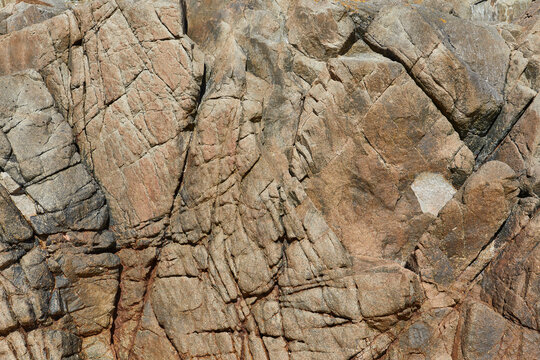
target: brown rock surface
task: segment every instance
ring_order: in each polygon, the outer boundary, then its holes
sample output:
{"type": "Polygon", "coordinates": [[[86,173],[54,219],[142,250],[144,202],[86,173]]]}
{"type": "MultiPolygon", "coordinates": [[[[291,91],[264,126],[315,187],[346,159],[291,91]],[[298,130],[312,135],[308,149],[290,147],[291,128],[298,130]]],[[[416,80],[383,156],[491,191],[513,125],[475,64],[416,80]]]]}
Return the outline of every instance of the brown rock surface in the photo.
{"type": "Polygon", "coordinates": [[[32,1],[1,3],[0,16],[0,359],[139,360],[182,359],[415,359],[540,359],[540,96],[540,12],[535,0],[464,1],[246,0],[227,2],[212,0],[96,0],[75,4],[32,1]]]}

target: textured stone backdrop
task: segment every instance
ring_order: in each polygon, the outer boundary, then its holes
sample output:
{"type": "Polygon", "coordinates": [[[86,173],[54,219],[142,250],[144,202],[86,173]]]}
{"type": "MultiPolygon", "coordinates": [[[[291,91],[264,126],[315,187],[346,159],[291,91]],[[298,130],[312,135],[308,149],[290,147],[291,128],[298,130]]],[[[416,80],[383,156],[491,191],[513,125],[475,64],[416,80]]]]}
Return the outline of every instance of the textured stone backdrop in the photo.
{"type": "Polygon", "coordinates": [[[540,359],[540,2],[531,0],[463,1],[424,0],[415,1],[245,0],[99,0],[76,3],[31,0],[7,4],[0,0],[0,197],[0,359],[168,360],[173,359],[337,359],[464,359],[540,359]]]}

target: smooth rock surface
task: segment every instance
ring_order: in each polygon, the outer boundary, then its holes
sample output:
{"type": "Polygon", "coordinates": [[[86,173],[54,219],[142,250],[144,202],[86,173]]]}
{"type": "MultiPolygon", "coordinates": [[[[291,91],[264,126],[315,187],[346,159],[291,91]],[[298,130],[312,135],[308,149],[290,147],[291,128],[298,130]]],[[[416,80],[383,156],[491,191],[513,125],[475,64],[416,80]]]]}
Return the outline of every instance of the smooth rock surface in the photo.
{"type": "Polygon", "coordinates": [[[415,179],[411,186],[420,204],[422,211],[437,216],[440,211],[453,196],[456,191],[440,174],[428,173],[420,173],[415,179]]]}

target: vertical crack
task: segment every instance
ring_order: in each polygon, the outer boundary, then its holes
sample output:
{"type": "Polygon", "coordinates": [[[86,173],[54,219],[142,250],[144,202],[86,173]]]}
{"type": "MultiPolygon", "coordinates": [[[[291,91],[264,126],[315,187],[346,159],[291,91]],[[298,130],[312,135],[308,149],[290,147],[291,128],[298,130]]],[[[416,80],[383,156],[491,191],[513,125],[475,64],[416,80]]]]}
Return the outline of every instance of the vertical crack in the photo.
{"type": "Polygon", "coordinates": [[[180,0],[180,5],[182,13],[182,25],[184,34],[187,35],[188,31],[188,27],[187,10],[186,0],[180,0]]]}
{"type": "Polygon", "coordinates": [[[116,320],[118,316],[118,309],[121,296],[121,278],[123,269],[123,265],[121,263],[120,265],[118,279],[118,286],[114,301],[113,312],[111,318],[111,322],[112,324],[110,330],[110,347],[113,353],[114,359],[116,360],[117,358],[116,350],[115,345],[115,337],[114,337],[116,325],[116,320]]]}
{"type": "Polygon", "coordinates": [[[179,177],[177,186],[175,190],[172,203],[168,214],[172,214],[173,212],[176,200],[181,190],[188,161],[193,135],[197,121],[197,117],[199,108],[201,106],[202,100],[206,91],[206,85],[207,67],[205,63],[202,77],[199,93],[197,97],[195,109],[193,115],[193,120],[183,131],[191,131],[189,138],[188,143],[186,147],[184,161],[181,172],[179,177]]]}
{"type": "Polygon", "coordinates": [[[197,105],[196,109],[198,110],[198,106],[199,107],[206,92],[207,83],[206,79],[207,75],[207,66],[205,62],[203,69],[202,79],[200,87],[199,94],[197,100],[197,105]]]}
{"type": "Polygon", "coordinates": [[[144,291],[141,310],[139,316],[137,320],[136,330],[133,332],[133,336],[130,342],[129,347],[129,353],[128,358],[130,358],[133,352],[137,334],[138,334],[141,329],[144,310],[145,305],[148,303],[151,291],[155,278],[156,278],[157,268],[161,251],[162,249],[158,248],[155,255],[150,264],[148,272],[144,280],[146,286],[144,291]]]}

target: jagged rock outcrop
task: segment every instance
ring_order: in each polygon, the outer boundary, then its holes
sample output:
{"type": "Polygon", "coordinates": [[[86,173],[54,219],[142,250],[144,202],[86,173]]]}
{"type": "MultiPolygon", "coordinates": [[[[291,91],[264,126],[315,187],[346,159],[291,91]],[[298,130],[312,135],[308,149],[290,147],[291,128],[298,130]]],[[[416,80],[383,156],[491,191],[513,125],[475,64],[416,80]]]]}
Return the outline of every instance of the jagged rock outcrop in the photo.
{"type": "Polygon", "coordinates": [[[100,0],[72,3],[29,0],[6,4],[0,13],[0,359],[292,359],[540,359],[540,96],[540,4],[533,0],[464,1],[246,0],[227,2],[212,0],[100,0]]]}

